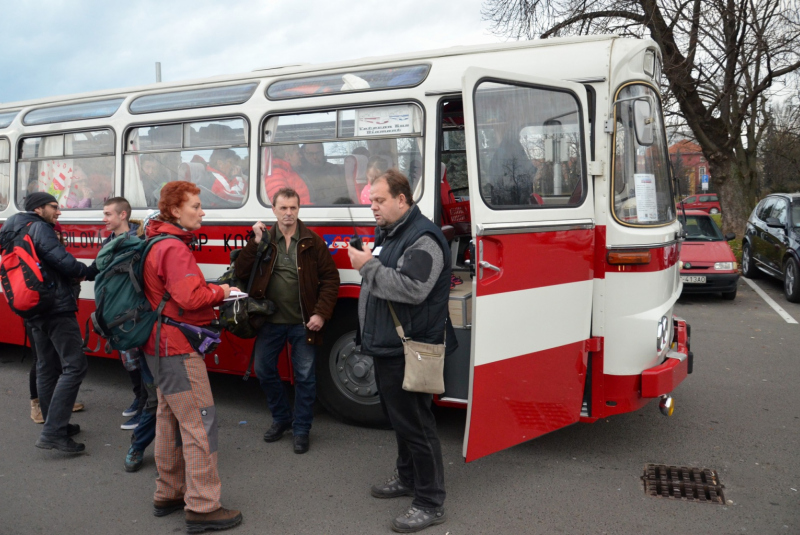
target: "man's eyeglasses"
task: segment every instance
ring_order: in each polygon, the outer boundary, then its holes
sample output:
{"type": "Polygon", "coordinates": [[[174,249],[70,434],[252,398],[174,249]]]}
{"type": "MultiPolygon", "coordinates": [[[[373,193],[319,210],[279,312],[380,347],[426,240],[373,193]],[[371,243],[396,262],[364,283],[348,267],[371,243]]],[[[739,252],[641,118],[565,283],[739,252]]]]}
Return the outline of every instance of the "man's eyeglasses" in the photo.
{"type": "Polygon", "coordinates": [[[59,205],[56,203],[49,203],[46,205],[52,208],[57,210],[59,209],[59,205]]]}

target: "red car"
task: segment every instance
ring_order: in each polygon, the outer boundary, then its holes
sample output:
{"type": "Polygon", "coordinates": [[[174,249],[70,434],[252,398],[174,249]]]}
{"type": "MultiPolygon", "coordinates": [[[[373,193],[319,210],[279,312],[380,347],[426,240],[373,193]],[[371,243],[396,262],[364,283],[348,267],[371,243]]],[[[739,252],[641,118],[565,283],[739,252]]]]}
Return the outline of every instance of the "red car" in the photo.
{"type": "Polygon", "coordinates": [[[724,299],[732,300],[736,297],[739,274],[737,262],[728,242],[736,237],[732,232],[724,236],[721,230],[707,213],[695,210],[687,210],[685,214],[678,212],[678,220],[682,223],[685,234],[685,241],[681,244],[680,257],[681,264],[680,275],[683,286],[682,293],[720,293],[724,299]]]}
{"type": "Polygon", "coordinates": [[[700,210],[712,214],[720,213],[721,209],[718,196],[716,193],[711,193],[707,194],[694,195],[684,198],[682,203],[676,203],[676,209],[679,211],[684,208],[687,210],[700,210]]]}

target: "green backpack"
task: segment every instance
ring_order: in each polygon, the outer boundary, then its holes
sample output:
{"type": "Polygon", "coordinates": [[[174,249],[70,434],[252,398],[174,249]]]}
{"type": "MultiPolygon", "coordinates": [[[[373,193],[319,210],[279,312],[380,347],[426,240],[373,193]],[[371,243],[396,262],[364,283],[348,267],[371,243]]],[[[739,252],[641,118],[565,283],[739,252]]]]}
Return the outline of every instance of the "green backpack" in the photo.
{"type": "Polygon", "coordinates": [[[146,256],[154,244],[164,239],[180,239],[166,234],[147,239],[123,234],[105,245],[98,254],[96,263],[100,273],[96,276],[94,289],[96,309],[90,316],[95,332],[106,340],[112,349],[127,350],[143,346],[147,341],[152,330],[170,296],[166,292],[155,311],[144,294],[143,270],[146,256]]]}

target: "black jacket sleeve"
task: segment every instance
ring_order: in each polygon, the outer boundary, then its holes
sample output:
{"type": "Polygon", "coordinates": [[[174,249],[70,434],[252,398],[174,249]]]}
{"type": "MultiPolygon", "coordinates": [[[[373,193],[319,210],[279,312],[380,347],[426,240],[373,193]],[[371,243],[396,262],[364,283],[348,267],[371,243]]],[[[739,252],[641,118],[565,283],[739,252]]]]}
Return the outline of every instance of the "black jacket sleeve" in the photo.
{"type": "Polygon", "coordinates": [[[49,267],[69,278],[82,278],[86,276],[88,267],[86,265],[76,260],[74,256],[67,252],[66,248],[58,239],[53,228],[48,223],[41,221],[32,224],[29,233],[41,261],[45,262],[49,267]]]}

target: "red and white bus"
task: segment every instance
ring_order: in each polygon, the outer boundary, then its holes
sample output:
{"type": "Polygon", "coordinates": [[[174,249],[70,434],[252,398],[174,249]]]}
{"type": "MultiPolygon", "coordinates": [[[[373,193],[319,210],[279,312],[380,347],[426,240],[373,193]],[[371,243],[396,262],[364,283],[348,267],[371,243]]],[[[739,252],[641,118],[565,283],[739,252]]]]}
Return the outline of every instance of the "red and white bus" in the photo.
{"type": "MultiPolygon", "coordinates": [[[[200,185],[206,217],[197,235],[196,258],[209,280],[225,271],[231,250],[243,247],[254,221],[273,221],[267,193],[286,183],[308,191],[300,217],[328,243],[343,283],[318,361],[318,399],[332,414],[348,421],[371,425],[383,421],[370,358],[353,345],[360,278],[344,253],[354,226],[370,247],[375,222],[363,198],[371,167],[396,166],[411,179],[415,199],[423,213],[446,229],[454,258],[451,310],[460,346],[445,364],[446,391],[436,403],[468,408],[463,456],[469,461],[579,421],[587,422],[638,409],[657,397],[668,405],[670,394],[692,369],[687,323],[673,316],[673,306],[681,291],[678,262],[680,228],[676,218],[658,85],[661,58],[653,42],[609,36],[594,36],[468,47],[320,65],[289,66],[243,74],[20,102],[0,104],[0,222],[19,211],[27,192],[48,190],[59,199],[70,252],[86,263],[93,261],[103,237],[102,204],[109,196],[122,195],[131,201],[136,219],[155,209],[158,189],[166,180],[187,179],[200,185]]],[[[243,375],[250,359],[252,342],[227,336],[217,352],[205,358],[209,370],[243,375]]],[[[22,321],[0,302],[1,342],[23,344],[22,321]]],[[[84,322],[93,309],[92,284],[82,284],[79,319],[84,322]]],[[[283,358],[280,370],[289,379],[289,362],[283,358]]]]}

